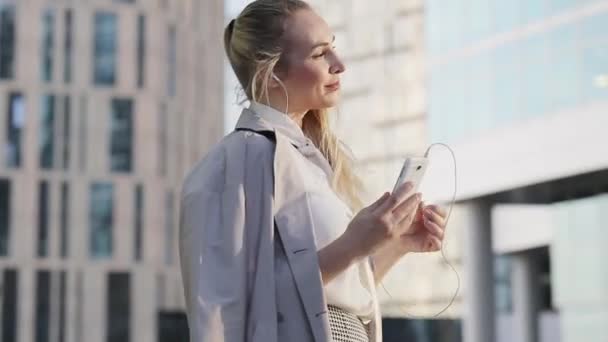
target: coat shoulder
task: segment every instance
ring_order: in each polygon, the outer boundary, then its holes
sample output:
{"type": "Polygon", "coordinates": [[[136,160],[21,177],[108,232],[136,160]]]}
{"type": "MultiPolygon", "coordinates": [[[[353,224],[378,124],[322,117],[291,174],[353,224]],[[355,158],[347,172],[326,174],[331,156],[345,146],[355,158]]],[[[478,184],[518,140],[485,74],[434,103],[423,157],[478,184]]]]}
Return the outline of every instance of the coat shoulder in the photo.
{"type": "Polygon", "coordinates": [[[193,192],[208,191],[221,191],[227,183],[238,183],[243,182],[247,170],[260,169],[261,164],[265,163],[271,166],[274,155],[275,146],[274,142],[261,134],[245,131],[234,131],[223,138],[187,173],[182,186],[182,198],[186,197],[193,192]]]}

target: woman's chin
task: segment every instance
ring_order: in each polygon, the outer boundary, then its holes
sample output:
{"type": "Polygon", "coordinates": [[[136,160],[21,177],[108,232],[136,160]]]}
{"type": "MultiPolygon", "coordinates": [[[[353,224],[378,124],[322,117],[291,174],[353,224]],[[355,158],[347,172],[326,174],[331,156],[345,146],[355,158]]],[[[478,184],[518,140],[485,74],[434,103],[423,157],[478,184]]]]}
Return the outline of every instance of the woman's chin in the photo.
{"type": "Polygon", "coordinates": [[[336,107],[338,104],[340,99],[340,95],[338,91],[336,91],[326,95],[323,99],[323,107],[327,108],[336,107]]]}

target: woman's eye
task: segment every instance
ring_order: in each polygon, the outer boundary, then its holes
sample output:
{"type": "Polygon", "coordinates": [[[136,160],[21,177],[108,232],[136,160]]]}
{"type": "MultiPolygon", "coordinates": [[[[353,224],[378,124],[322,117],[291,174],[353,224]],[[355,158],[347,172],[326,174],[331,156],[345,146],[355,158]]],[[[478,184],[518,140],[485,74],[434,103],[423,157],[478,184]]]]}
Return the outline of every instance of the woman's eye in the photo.
{"type": "Polygon", "coordinates": [[[325,56],[326,52],[322,52],[322,53],[315,55],[313,55],[313,58],[319,58],[325,56]]]}

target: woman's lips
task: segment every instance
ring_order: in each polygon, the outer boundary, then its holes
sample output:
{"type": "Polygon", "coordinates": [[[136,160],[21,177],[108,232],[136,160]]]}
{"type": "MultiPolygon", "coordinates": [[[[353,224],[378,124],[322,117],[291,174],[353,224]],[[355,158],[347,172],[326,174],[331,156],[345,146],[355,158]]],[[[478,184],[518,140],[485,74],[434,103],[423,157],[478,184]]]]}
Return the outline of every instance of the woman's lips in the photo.
{"type": "Polygon", "coordinates": [[[333,83],[326,86],[326,88],[332,91],[338,90],[340,87],[340,83],[339,81],[334,83],[333,83]]]}

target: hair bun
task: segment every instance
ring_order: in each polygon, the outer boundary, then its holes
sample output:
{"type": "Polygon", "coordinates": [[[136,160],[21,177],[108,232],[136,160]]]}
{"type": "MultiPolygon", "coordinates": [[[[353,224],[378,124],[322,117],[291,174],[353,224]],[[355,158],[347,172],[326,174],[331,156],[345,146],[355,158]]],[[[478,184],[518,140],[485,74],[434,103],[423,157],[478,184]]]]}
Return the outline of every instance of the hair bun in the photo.
{"type": "Polygon", "coordinates": [[[229,22],[228,27],[228,29],[230,33],[232,33],[234,29],[235,21],[237,20],[233,19],[229,22]]]}

